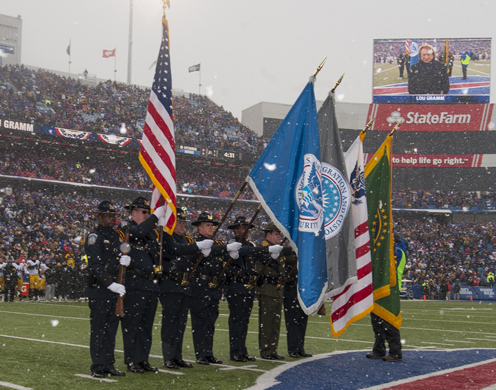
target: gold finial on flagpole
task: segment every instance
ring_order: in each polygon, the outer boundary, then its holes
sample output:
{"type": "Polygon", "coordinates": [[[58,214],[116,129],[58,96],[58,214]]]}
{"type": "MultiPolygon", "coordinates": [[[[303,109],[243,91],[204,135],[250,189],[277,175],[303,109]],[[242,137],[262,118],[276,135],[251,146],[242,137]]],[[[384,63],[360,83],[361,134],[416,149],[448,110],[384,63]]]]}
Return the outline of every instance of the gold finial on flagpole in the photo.
{"type": "Polygon", "coordinates": [[[167,5],[170,9],[170,0],[162,0],[163,9],[164,17],[165,17],[167,5]]]}
{"type": "Polygon", "coordinates": [[[397,123],[393,129],[390,133],[389,136],[392,136],[395,132],[395,131],[399,129],[399,128],[403,122],[404,121],[401,121],[397,122],[397,123]]]}
{"type": "Polygon", "coordinates": [[[327,57],[320,63],[320,64],[317,68],[313,75],[313,77],[316,77],[317,75],[320,71],[324,65],[326,61],[327,57]]]}
{"type": "Polygon", "coordinates": [[[343,74],[338,80],[335,84],[331,91],[331,93],[334,93],[335,89],[339,86],[341,82],[344,77],[345,73],[343,73],[343,74]]]}
{"type": "Polygon", "coordinates": [[[366,125],[361,132],[361,133],[365,133],[371,126],[372,125],[376,118],[375,117],[371,119],[366,125]]]}

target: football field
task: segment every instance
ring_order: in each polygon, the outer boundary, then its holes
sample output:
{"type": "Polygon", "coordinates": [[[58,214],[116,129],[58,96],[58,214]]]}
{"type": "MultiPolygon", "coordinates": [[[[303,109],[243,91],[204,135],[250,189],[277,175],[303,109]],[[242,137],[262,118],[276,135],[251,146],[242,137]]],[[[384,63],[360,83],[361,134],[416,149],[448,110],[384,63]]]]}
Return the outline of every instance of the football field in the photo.
{"type": "MultiPolygon", "coordinates": [[[[89,311],[87,303],[71,302],[17,302],[13,303],[0,303],[0,388],[33,389],[88,389],[96,386],[105,389],[243,389],[255,386],[258,377],[305,360],[288,358],[287,351],[284,320],[278,352],[287,358],[282,361],[265,361],[257,358],[256,362],[238,363],[229,360],[228,309],[226,301],[220,303],[220,315],[216,325],[214,353],[225,364],[204,366],[194,363],[192,369],[170,370],[163,368],[160,343],[161,309],[160,305],[156,318],[150,362],[161,369],[160,373],[130,374],[120,378],[110,377],[103,382],[90,378],[89,333],[89,311]]],[[[403,323],[401,333],[404,350],[429,351],[483,348],[494,348],[496,341],[496,318],[493,304],[470,301],[402,301],[403,323]]],[[[338,351],[359,351],[356,365],[365,365],[371,361],[362,358],[366,350],[372,350],[373,336],[369,315],[351,326],[337,340],[332,337],[329,324],[330,303],[326,303],[328,315],[309,317],[305,350],[315,356],[338,351]]],[[[249,353],[258,357],[258,306],[256,301],[251,318],[247,344],[249,353]]],[[[189,321],[183,351],[184,359],[191,362],[195,360],[189,321]]],[[[124,370],[121,332],[120,327],[117,335],[116,368],[124,370]]],[[[398,363],[380,362],[392,369],[398,363]]]]}

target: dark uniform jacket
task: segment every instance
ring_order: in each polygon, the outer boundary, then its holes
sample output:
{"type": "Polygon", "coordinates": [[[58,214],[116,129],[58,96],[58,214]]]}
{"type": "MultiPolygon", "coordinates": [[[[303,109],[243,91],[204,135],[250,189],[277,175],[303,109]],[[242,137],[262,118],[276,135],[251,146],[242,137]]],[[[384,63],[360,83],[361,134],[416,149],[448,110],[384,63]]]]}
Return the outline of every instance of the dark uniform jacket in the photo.
{"type": "Polygon", "coordinates": [[[201,253],[195,243],[194,239],[186,235],[179,235],[173,232],[172,236],[167,235],[164,245],[163,256],[163,275],[160,284],[160,294],[175,293],[185,294],[191,297],[191,282],[184,286],[180,283],[188,277],[194,266],[195,261],[201,253]]]}
{"type": "MultiPolygon", "coordinates": [[[[222,295],[222,285],[225,279],[225,275],[220,275],[224,262],[228,260],[228,255],[225,247],[220,240],[214,240],[210,255],[203,258],[195,272],[194,277],[194,282],[192,285],[192,293],[199,296],[206,293],[213,299],[220,299],[222,295]],[[215,288],[209,283],[216,283],[215,288]]],[[[197,243],[208,238],[200,234],[196,239],[197,243]]],[[[194,258],[194,262],[196,262],[201,254],[200,251],[194,258]]]]}
{"type": "Polygon", "coordinates": [[[95,231],[89,234],[85,244],[85,251],[88,257],[88,265],[89,275],[87,294],[89,298],[107,298],[112,299],[118,296],[106,288],[116,280],[118,272],[120,253],[120,240],[119,233],[113,229],[107,229],[99,224],[95,231]]]}
{"type": "Polygon", "coordinates": [[[446,66],[437,60],[434,60],[427,64],[421,61],[418,62],[411,67],[408,83],[408,90],[410,94],[446,94],[449,92],[450,88],[449,78],[447,73],[446,66]]]}
{"type": "Polygon", "coordinates": [[[126,289],[135,290],[142,290],[158,292],[158,284],[153,280],[157,278],[154,267],[159,265],[159,251],[158,232],[156,229],[156,225],[158,218],[152,214],[144,221],[139,225],[133,221],[124,221],[119,225],[118,230],[122,240],[124,240],[125,234],[129,232],[129,243],[132,249],[128,254],[131,258],[131,262],[127,269],[125,277],[125,285],[126,289]]]}
{"type": "MultiPolygon", "coordinates": [[[[246,288],[246,284],[253,283],[256,278],[257,274],[255,266],[257,261],[264,263],[268,260],[268,248],[256,247],[254,243],[245,239],[242,243],[241,241],[242,246],[239,251],[239,257],[236,261],[232,261],[232,265],[230,267],[226,290],[226,294],[237,294],[250,295],[254,296],[255,290],[246,288]]],[[[235,241],[239,242],[238,237],[235,241]]]]}
{"type": "MultiPolygon", "coordinates": [[[[286,257],[283,255],[291,253],[291,248],[284,248],[279,257],[271,260],[270,254],[266,255],[268,261],[270,261],[269,265],[265,270],[262,276],[257,284],[256,291],[257,294],[266,295],[275,298],[283,298],[284,288],[277,288],[277,285],[282,283],[284,279],[285,265],[286,257]]],[[[263,262],[257,262],[256,267],[257,274],[259,274],[264,267],[265,261],[263,262]]],[[[273,245],[264,239],[261,244],[264,248],[273,245]]]]}

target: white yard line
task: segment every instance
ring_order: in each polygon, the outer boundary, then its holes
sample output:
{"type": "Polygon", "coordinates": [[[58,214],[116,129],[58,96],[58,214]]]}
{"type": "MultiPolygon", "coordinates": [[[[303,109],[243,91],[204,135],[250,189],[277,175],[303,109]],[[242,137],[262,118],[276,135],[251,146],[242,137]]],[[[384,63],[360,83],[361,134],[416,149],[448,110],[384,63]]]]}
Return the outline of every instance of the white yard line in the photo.
{"type": "Polygon", "coordinates": [[[475,342],[469,341],[453,340],[449,340],[445,339],[444,341],[450,342],[461,343],[468,343],[475,344],[475,342]]]}
{"type": "Polygon", "coordinates": [[[34,390],[31,388],[29,388],[18,385],[11,383],[0,381],[0,386],[9,388],[13,389],[22,390],[34,390]]]}
{"type": "Polygon", "coordinates": [[[435,342],[427,342],[423,341],[420,343],[429,344],[441,345],[448,346],[453,346],[456,344],[450,344],[435,342]]]}
{"type": "MultiPolygon", "coordinates": [[[[53,341],[36,339],[7,335],[0,334],[0,337],[29,341],[40,342],[44,343],[62,345],[82,348],[89,349],[89,346],[85,345],[80,345],[53,341]]],[[[214,365],[216,366],[223,367],[231,369],[245,370],[252,371],[267,372],[266,370],[258,369],[254,369],[250,367],[242,366],[233,366],[223,364],[225,365],[214,365]]],[[[150,357],[161,359],[164,357],[160,355],[150,355],[150,357]]],[[[124,353],[124,351],[115,349],[115,353],[124,353]]],[[[281,363],[287,363],[283,362],[277,361],[281,363]]],[[[176,371],[172,373],[177,374],[176,371]]],[[[91,378],[94,379],[96,378],[91,378]]]]}
{"type": "Polygon", "coordinates": [[[97,378],[90,376],[92,375],[80,374],[75,374],[75,376],[76,376],[89,379],[96,380],[102,382],[117,382],[119,381],[115,380],[104,378],[97,378]]]}

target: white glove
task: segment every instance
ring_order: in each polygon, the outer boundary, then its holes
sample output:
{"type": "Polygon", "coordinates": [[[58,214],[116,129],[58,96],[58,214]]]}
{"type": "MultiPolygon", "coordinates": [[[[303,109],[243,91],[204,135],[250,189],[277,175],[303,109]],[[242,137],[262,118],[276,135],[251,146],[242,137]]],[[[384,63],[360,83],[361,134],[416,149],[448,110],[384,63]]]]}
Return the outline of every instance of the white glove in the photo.
{"type": "Polygon", "coordinates": [[[161,206],[156,209],[155,210],[153,214],[154,215],[160,220],[160,218],[165,217],[167,208],[167,206],[163,205],[165,206],[161,206]]]}
{"type": "Polygon", "coordinates": [[[197,242],[196,243],[198,247],[202,252],[204,256],[204,257],[208,257],[211,251],[211,248],[213,244],[213,240],[208,239],[206,240],[205,240],[197,242]]]}
{"type": "Polygon", "coordinates": [[[158,224],[160,226],[165,226],[166,224],[166,219],[165,217],[161,217],[160,219],[159,217],[158,224]]]}
{"type": "Polygon", "coordinates": [[[228,251],[230,252],[234,251],[237,252],[241,249],[242,245],[243,244],[236,242],[231,243],[226,245],[228,251]]]}
{"type": "Polygon", "coordinates": [[[124,296],[126,292],[125,286],[124,285],[113,282],[112,284],[107,287],[110,290],[115,293],[119,294],[120,296],[124,296]]]}
{"type": "Polygon", "coordinates": [[[236,260],[237,259],[239,258],[239,250],[242,246],[242,244],[237,242],[232,242],[234,243],[227,244],[226,247],[228,251],[231,258],[236,260]]]}
{"type": "Polygon", "coordinates": [[[273,246],[269,246],[269,253],[270,253],[272,258],[275,259],[276,259],[279,257],[281,250],[282,252],[283,246],[279,245],[271,245],[273,246]]]}
{"type": "Polygon", "coordinates": [[[130,265],[131,260],[130,256],[126,255],[122,255],[120,258],[120,265],[127,267],[130,265]]]}

